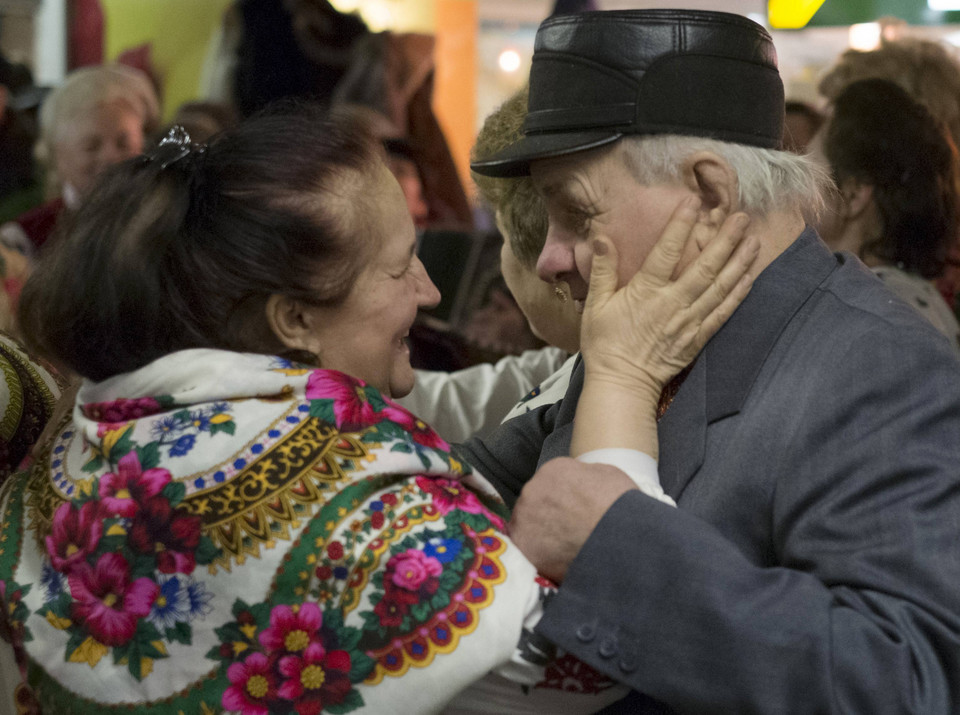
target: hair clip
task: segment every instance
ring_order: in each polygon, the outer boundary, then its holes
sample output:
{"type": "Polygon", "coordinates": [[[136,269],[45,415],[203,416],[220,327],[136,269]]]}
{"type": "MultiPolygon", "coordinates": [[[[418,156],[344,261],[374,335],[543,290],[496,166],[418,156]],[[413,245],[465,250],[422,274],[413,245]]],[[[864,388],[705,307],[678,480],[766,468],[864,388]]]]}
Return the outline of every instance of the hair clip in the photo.
{"type": "Polygon", "coordinates": [[[193,153],[197,155],[202,154],[206,149],[205,145],[194,145],[186,129],[180,125],[174,125],[158,143],[155,149],[147,155],[148,160],[159,162],[161,171],[193,153]]]}

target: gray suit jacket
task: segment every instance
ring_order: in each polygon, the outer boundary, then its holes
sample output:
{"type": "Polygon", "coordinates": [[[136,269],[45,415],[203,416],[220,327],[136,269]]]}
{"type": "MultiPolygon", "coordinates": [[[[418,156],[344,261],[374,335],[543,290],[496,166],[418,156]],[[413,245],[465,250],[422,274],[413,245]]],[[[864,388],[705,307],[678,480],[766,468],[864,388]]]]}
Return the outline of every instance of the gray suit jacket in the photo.
{"type": "MultiPolygon", "coordinates": [[[[607,512],[577,557],[538,628],[545,636],[610,676],[684,713],[960,713],[960,366],[945,339],[850,256],[832,255],[810,229],[759,276],[749,297],[705,348],[659,426],[661,482],[680,507],[676,510],[635,491],[622,496],[607,512]]],[[[486,441],[463,445],[465,457],[513,499],[539,463],[567,453],[576,401],[583,381],[580,367],[562,404],[512,420],[486,441]]]]}

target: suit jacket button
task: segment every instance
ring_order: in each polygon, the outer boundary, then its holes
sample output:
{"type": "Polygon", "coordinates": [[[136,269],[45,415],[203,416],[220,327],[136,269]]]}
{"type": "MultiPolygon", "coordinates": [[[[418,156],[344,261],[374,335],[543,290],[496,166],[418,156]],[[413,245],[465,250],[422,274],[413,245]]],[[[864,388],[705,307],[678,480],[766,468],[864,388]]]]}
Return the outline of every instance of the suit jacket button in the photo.
{"type": "Polygon", "coordinates": [[[622,652],[618,665],[620,670],[626,673],[634,672],[638,667],[638,659],[635,653],[622,652]]]}
{"type": "Polygon", "coordinates": [[[576,637],[582,642],[587,643],[592,641],[596,637],[597,629],[597,623],[595,622],[581,624],[576,631],[576,637]]]}
{"type": "Polygon", "coordinates": [[[616,637],[612,636],[603,639],[599,646],[599,655],[604,658],[609,658],[615,655],[618,650],[618,643],[616,637]]]}

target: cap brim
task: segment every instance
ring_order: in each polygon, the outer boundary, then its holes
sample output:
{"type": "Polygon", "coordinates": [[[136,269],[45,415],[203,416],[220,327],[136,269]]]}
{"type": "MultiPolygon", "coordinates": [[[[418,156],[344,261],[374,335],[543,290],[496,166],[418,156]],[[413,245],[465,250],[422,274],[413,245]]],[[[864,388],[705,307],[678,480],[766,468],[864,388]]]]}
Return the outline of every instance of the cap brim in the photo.
{"type": "Polygon", "coordinates": [[[535,160],[559,157],[604,146],[613,143],[622,137],[623,133],[604,131],[586,131],[584,132],[571,132],[536,134],[527,135],[514,144],[489,157],[471,163],[471,170],[481,175],[499,178],[511,178],[530,175],[530,162],[535,160]]]}

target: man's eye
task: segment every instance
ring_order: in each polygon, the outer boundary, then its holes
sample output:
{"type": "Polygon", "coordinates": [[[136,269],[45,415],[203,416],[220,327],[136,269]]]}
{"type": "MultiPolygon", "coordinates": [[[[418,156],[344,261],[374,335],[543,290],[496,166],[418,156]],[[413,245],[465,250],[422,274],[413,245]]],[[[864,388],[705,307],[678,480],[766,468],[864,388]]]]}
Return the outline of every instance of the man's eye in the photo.
{"type": "Polygon", "coordinates": [[[569,227],[578,233],[584,233],[588,230],[591,217],[590,213],[580,210],[568,210],[566,213],[566,220],[569,227]]]}
{"type": "Polygon", "coordinates": [[[398,279],[402,278],[409,273],[410,269],[412,265],[412,261],[406,265],[399,273],[391,275],[394,279],[398,279]]]}

